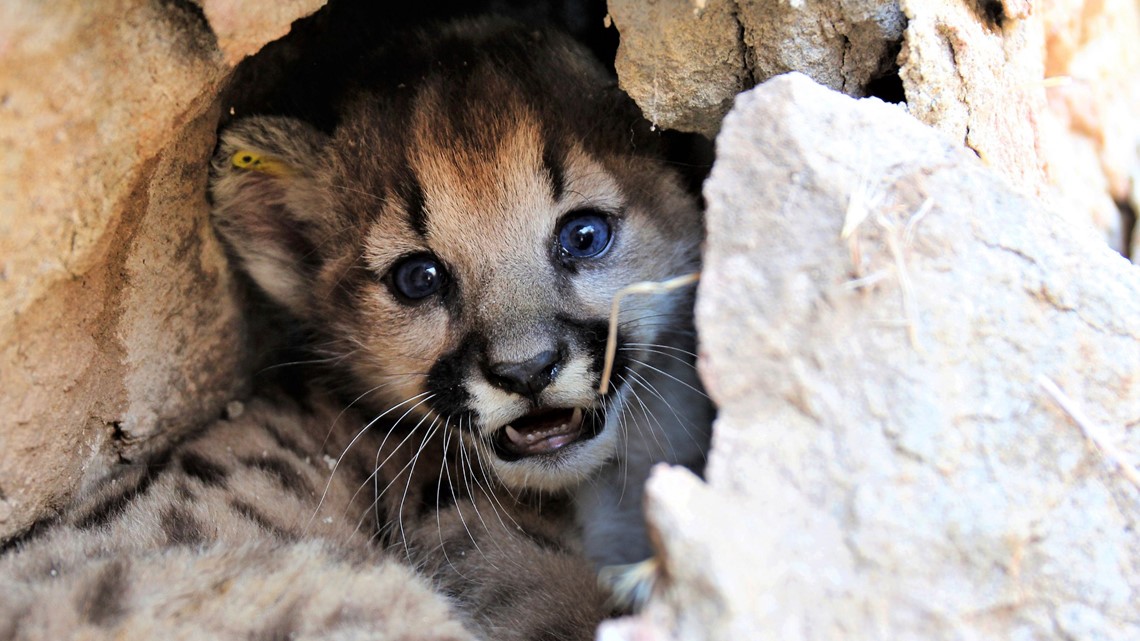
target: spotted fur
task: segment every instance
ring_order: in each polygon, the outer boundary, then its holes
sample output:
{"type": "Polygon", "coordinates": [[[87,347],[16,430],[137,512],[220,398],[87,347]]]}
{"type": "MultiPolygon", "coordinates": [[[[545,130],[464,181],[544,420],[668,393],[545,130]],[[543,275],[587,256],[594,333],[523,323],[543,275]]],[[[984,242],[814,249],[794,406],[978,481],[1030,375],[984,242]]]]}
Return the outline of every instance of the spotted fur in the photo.
{"type": "Polygon", "coordinates": [[[593,629],[606,612],[605,597],[554,509],[539,510],[502,493],[480,491],[475,498],[438,486],[440,467],[410,470],[405,447],[391,441],[366,455],[348,446],[368,423],[352,411],[342,412],[337,402],[318,399],[303,409],[285,398],[256,398],[238,419],[220,421],[163,457],[121,467],[90,489],[54,523],[14,546],[0,561],[0,639],[116,638],[431,639],[539,639],[546,629],[568,629],[564,639],[593,639],[593,629]],[[392,457],[376,482],[396,488],[375,506],[372,473],[376,453],[392,457]],[[440,509],[436,491],[452,496],[451,505],[440,509]],[[466,580],[471,577],[494,578],[494,582],[466,580]]]}

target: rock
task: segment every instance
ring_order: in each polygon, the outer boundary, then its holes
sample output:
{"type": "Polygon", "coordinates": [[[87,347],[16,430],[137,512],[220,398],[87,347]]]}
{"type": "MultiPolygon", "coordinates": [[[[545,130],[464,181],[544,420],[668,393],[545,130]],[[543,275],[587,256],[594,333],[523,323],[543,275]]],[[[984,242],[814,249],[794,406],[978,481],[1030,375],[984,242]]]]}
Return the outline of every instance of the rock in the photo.
{"type": "Polygon", "coordinates": [[[867,84],[894,68],[899,45],[907,21],[897,3],[880,0],[865,0],[841,2],[787,2],[780,0],[736,0],[738,19],[742,27],[742,37],[755,83],[789,71],[800,71],[824,85],[853,96],[867,96],[867,84]]]}
{"type": "Polygon", "coordinates": [[[781,2],[777,0],[662,0],[654,3],[614,0],[607,7],[621,36],[616,66],[622,87],[638,102],[647,118],[662,126],[714,136],[736,93],[768,78],[791,70],[801,71],[826,85],[856,96],[866,95],[868,83],[892,69],[906,20],[896,3],[877,0],[838,3],[818,2],[781,2]]]}
{"type": "Polygon", "coordinates": [[[1041,134],[1037,122],[1045,107],[1043,23],[1020,12],[1011,17],[1000,3],[965,3],[954,0],[902,0],[901,5],[907,19],[906,35],[899,62],[909,113],[975,151],[983,160],[1030,193],[1040,193],[1046,181],[1044,162],[1037,150],[1041,134]]]}
{"type": "MultiPolygon", "coordinates": [[[[0,4],[0,145],[4,149],[0,182],[0,407],[0,541],[58,508],[85,477],[122,458],[133,459],[219,413],[242,387],[244,339],[239,307],[224,256],[208,227],[204,184],[217,121],[216,98],[231,69],[202,13],[193,4],[132,1],[95,3],[73,0],[51,3],[17,1],[0,4]]],[[[208,2],[211,14],[236,16],[239,3],[208,2]]],[[[261,34],[278,33],[285,23],[277,22],[261,34]]],[[[241,39],[232,28],[226,38],[241,39]]]]}
{"type": "Polygon", "coordinates": [[[1039,195],[1074,220],[1097,229],[1112,247],[1123,251],[1126,234],[1117,204],[1125,202],[1140,160],[1140,122],[1134,116],[1140,109],[1140,47],[1136,47],[1140,9],[1132,0],[1055,0],[1035,5],[1025,0],[962,2],[955,0],[864,0],[857,2],[779,2],[775,0],[662,0],[649,4],[620,0],[608,6],[621,35],[617,69],[622,87],[639,103],[647,117],[664,127],[715,135],[735,93],[783,72],[799,70],[824,85],[853,96],[900,94],[912,115],[972,150],[1026,193],[1039,195]],[[897,74],[902,88],[874,87],[897,74]]]}
{"type": "Polygon", "coordinates": [[[697,301],[702,376],[720,409],[705,483],[682,470],[658,469],[647,488],[647,513],[659,545],[667,581],[640,620],[612,626],[606,639],[635,639],[641,631],[668,630],[673,639],[1140,639],[1135,613],[1140,594],[1140,475],[1140,433],[1135,427],[1140,410],[1140,273],[1087,228],[1073,225],[1012,188],[996,171],[895,107],[873,99],[853,101],[792,73],[740,95],[717,140],[718,158],[706,187],[708,226],[706,261],[697,301]],[[1099,432],[1106,449],[1094,448],[1084,431],[1099,432]]]}
{"type": "Polygon", "coordinates": [[[911,114],[957,139],[1027,192],[1039,195],[1075,223],[1093,226],[1113,248],[1123,252],[1126,234],[1117,204],[1127,201],[1133,168],[1140,165],[1140,128],[1133,115],[1140,107],[1140,48],[1135,47],[1135,34],[1140,32],[1140,10],[1134,2],[1085,3],[1079,0],[1053,0],[1031,13],[1023,3],[996,5],[980,13],[973,5],[947,0],[906,0],[901,4],[909,20],[899,66],[911,114]]]}
{"type": "Polygon", "coordinates": [[[1049,91],[1051,111],[1068,124],[1072,134],[1084,137],[1096,145],[1111,194],[1118,202],[1126,199],[1129,187],[1135,180],[1132,174],[1137,166],[1137,142],[1140,138],[1140,125],[1135,117],[1140,105],[1140,47],[1136,46],[1135,34],[1140,33],[1140,4],[1126,0],[1107,0],[1103,2],[1090,2],[1086,0],[1053,0],[1043,5],[1043,19],[1046,37],[1045,75],[1052,80],[1049,91]]]}
{"type": "Polygon", "coordinates": [[[1115,203],[1127,203],[1140,178],[1140,124],[1135,115],[1140,112],[1140,51],[1135,35],[1140,32],[1140,5],[1130,0],[1087,2],[1083,0],[1052,0],[1041,7],[1045,33],[1045,73],[1047,80],[1048,109],[1042,121],[1057,131],[1045,138],[1048,145],[1043,151],[1057,200],[1057,208],[1075,219],[1091,220],[1096,228],[1103,231],[1112,247],[1123,249],[1126,234],[1115,203]]]}
{"type": "Polygon", "coordinates": [[[746,55],[733,3],[722,0],[695,4],[677,0],[649,3],[632,0],[613,0],[606,6],[622,38],[615,63],[622,86],[640,106],[648,119],[664,127],[714,136],[735,95],[755,83],[746,64],[746,55]]]}
{"type": "Polygon", "coordinates": [[[208,22],[216,36],[226,63],[231,66],[235,65],[245,57],[257,52],[265,44],[287,34],[292,23],[298,19],[310,14],[324,5],[326,0],[260,0],[255,2],[234,0],[197,0],[208,22]]]}

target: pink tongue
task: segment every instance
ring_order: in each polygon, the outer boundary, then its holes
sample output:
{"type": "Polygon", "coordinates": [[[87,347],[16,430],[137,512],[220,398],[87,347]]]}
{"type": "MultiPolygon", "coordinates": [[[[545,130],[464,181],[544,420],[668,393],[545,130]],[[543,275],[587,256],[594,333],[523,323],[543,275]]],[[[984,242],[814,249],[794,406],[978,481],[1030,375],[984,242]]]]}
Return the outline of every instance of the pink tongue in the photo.
{"type": "Polygon", "coordinates": [[[515,454],[526,455],[546,453],[555,451],[577,440],[581,433],[581,410],[576,409],[572,414],[568,412],[551,420],[537,422],[538,424],[527,426],[524,421],[520,422],[521,428],[509,424],[505,429],[506,439],[505,446],[515,454]]]}

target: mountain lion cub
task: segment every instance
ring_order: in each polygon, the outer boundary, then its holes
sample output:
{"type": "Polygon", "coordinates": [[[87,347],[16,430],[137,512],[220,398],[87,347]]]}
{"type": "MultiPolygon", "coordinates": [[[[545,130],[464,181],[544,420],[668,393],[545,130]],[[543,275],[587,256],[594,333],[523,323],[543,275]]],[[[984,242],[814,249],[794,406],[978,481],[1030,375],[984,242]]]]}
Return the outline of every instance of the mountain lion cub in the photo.
{"type": "Polygon", "coordinates": [[[281,115],[241,118],[222,132],[210,176],[215,227],[243,271],[313,337],[307,347],[320,368],[302,399],[267,392],[160,458],[119,470],[79,499],[58,521],[0,558],[0,638],[59,638],[78,628],[110,639],[182,635],[273,638],[589,639],[609,606],[594,577],[598,566],[637,562],[651,555],[640,511],[642,487],[651,465],[662,460],[699,469],[706,449],[711,411],[695,377],[691,292],[626,298],[620,312],[612,384],[599,394],[612,300],[623,286],[696,272],[702,235],[699,207],[661,157],[660,143],[629,100],[583,49],[564,36],[495,20],[477,20],[409,37],[359,61],[351,89],[336,97],[338,121],[328,132],[281,115]]]}

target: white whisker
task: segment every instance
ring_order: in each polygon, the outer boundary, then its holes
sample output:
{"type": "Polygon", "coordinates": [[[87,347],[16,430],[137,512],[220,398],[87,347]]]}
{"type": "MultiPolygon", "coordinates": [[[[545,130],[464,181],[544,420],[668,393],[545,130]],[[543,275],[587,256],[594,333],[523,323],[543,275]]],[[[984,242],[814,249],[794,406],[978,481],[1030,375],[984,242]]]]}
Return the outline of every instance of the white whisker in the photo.
{"type": "Polygon", "coordinates": [[[629,358],[630,361],[637,364],[652,370],[686,387],[706,399],[709,398],[704,391],[678,378],[667,372],[645,362],[637,359],[629,358]]]}
{"type": "MultiPolygon", "coordinates": [[[[378,421],[390,412],[405,404],[428,394],[427,391],[406,400],[390,408],[374,418],[365,425],[355,434],[334,463],[329,475],[329,479],[312,514],[303,531],[307,532],[320,510],[332,485],[335,475],[346,454],[361,437],[378,421]]],[[[327,435],[320,451],[324,451],[329,437],[327,435]]],[[[337,418],[343,415],[343,411],[337,418]]]]}

